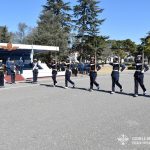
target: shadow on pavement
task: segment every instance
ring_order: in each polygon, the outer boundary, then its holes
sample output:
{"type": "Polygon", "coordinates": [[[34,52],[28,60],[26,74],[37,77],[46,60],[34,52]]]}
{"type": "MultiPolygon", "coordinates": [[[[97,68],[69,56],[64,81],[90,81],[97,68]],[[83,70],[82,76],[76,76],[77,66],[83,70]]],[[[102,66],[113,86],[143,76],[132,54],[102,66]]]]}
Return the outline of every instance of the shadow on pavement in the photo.
{"type": "MultiPolygon", "coordinates": [[[[121,92],[116,92],[117,94],[130,96],[135,97],[133,93],[129,93],[121,92]]],[[[139,95],[137,96],[144,97],[150,98],[150,95],[137,94],[139,95]]]]}
{"type": "Polygon", "coordinates": [[[114,92],[121,95],[132,96],[133,98],[134,94],[133,93],[129,93],[121,92],[114,92]]]}
{"type": "Polygon", "coordinates": [[[77,87],[73,88],[72,86],[72,89],[81,90],[85,91],[89,91],[89,90],[85,88],[77,87]]]}
{"type": "Polygon", "coordinates": [[[111,91],[103,90],[95,90],[98,91],[105,93],[109,93],[110,95],[111,91]]]}
{"type": "Polygon", "coordinates": [[[39,84],[40,86],[53,87],[55,86],[48,84],[39,84]]]}
{"type": "Polygon", "coordinates": [[[31,80],[27,80],[23,81],[18,81],[18,83],[33,83],[33,81],[31,80]]]}
{"type": "MultiPolygon", "coordinates": [[[[39,84],[40,86],[53,87],[55,86],[48,84],[39,84]]],[[[55,87],[59,88],[63,88],[64,90],[64,88],[65,87],[56,85],[55,87]]]]}

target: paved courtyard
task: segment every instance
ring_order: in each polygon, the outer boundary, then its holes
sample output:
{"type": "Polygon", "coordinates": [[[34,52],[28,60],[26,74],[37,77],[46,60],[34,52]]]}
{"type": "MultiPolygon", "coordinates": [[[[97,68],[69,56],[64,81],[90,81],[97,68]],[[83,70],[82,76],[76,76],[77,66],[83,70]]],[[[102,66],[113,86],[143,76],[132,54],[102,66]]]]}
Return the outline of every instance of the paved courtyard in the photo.
{"type": "Polygon", "coordinates": [[[63,77],[59,77],[58,87],[52,87],[52,82],[51,78],[44,79],[40,79],[38,84],[34,84],[23,82],[15,84],[16,85],[6,84],[4,89],[0,88],[0,150],[149,150],[150,148],[150,76],[150,72],[145,74],[145,86],[146,84],[148,94],[143,97],[141,89],[139,90],[140,96],[136,98],[132,96],[134,88],[133,72],[127,72],[121,73],[120,81],[124,87],[124,91],[121,95],[119,92],[112,95],[110,94],[111,86],[111,80],[110,75],[99,75],[97,80],[100,84],[101,90],[90,92],[87,90],[89,87],[89,76],[72,77],[76,84],[76,88],[63,89],[64,83],[63,77]]]}

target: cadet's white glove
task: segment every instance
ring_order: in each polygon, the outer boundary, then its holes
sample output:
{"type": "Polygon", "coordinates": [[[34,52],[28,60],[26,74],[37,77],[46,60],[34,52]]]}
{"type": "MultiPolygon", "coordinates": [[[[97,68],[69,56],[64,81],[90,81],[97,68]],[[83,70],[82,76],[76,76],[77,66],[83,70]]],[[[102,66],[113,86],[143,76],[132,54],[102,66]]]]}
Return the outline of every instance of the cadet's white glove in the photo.
{"type": "Polygon", "coordinates": [[[141,73],[144,73],[144,70],[142,70],[141,73]]]}

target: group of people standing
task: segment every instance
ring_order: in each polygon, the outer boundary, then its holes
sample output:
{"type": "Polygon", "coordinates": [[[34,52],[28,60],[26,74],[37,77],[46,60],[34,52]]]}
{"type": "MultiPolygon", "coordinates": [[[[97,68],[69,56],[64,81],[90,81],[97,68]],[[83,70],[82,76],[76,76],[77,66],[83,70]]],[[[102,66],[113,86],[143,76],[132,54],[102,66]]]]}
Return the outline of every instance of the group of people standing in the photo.
{"type": "Polygon", "coordinates": [[[1,59],[0,62],[0,87],[4,87],[4,75],[6,72],[6,75],[10,75],[11,79],[11,82],[9,83],[14,84],[15,82],[15,78],[16,74],[22,74],[23,72],[23,68],[24,64],[21,56],[20,58],[17,62],[13,60],[10,60],[10,58],[8,58],[5,65],[1,59]]]}

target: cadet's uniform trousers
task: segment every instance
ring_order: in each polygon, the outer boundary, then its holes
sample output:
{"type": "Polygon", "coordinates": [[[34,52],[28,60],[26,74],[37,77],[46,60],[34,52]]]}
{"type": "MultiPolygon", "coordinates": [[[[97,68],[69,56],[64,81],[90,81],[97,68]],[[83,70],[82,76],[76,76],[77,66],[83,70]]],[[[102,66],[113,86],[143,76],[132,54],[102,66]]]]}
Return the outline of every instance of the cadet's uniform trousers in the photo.
{"type": "Polygon", "coordinates": [[[11,83],[15,83],[15,71],[13,70],[11,70],[10,74],[11,72],[10,76],[11,74],[11,83]]]}
{"type": "Polygon", "coordinates": [[[34,69],[33,72],[33,82],[37,82],[38,74],[38,69],[34,69]]]}
{"type": "Polygon", "coordinates": [[[57,73],[57,71],[56,70],[52,70],[52,76],[53,84],[56,85],[57,83],[56,79],[57,73]]]}
{"type": "Polygon", "coordinates": [[[138,94],[138,85],[140,84],[141,87],[144,93],[146,90],[146,89],[143,82],[144,82],[144,74],[140,72],[142,71],[136,71],[134,75],[134,79],[135,85],[134,87],[135,91],[134,89],[135,94],[138,94]]]}
{"type": "Polygon", "coordinates": [[[74,82],[70,79],[71,75],[71,72],[67,70],[65,74],[65,86],[68,87],[68,82],[70,82],[73,86],[74,84],[74,82]]]}
{"type": "Polygon", "coordinates": [[[97,87],[99,87],[99,85],[96,81],[97,73],[96,71],[90,71],[90,89],[93,89],[93,84],[97,87]]]}
{"type": "Polygon", "coordinates": [[[0,71],[0,85],[1,87],[4,86],[4,72],[2,71],[0,71]]]}
{"type": "Polygon", "coordinates": [[[112,76],[112,91],[115,92],[115,85],[117,85],[121,90],[122,88],[122,86],[119,82],[119,71],[112,71],[111,78],[112,76]]]}

